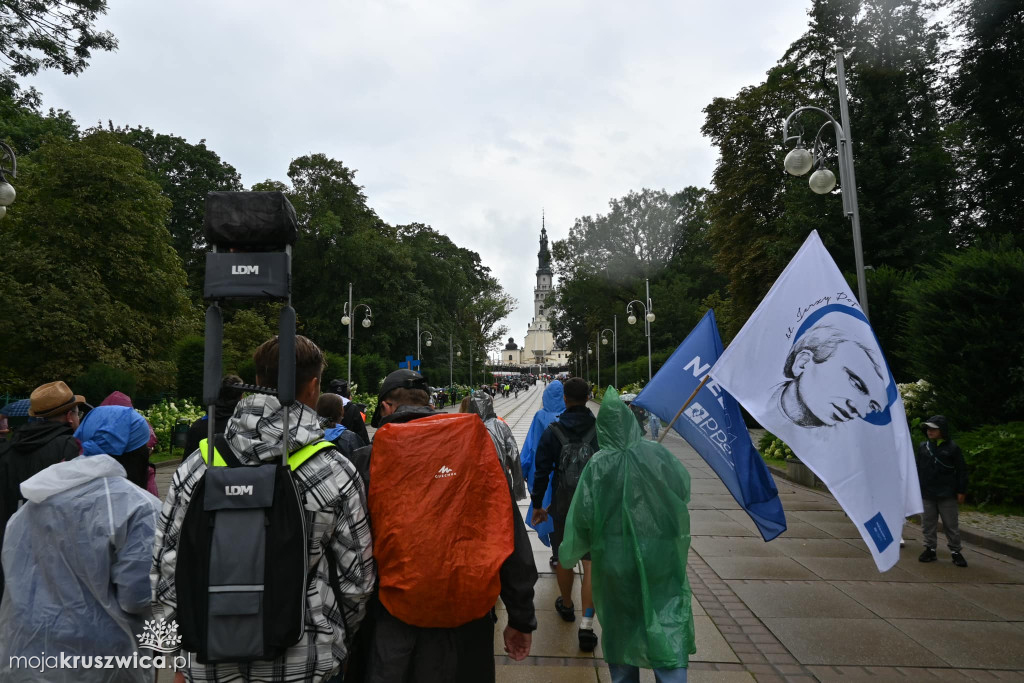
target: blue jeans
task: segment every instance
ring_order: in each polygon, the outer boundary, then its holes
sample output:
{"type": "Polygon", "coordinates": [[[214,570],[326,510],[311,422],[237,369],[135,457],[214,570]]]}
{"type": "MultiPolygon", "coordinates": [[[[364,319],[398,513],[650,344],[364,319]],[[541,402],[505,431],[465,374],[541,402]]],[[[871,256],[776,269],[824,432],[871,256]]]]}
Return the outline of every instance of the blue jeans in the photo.
{"type": "MultiPolygon", "coordinates": [[[[609,663],[611,678],[613,683],[639,683],[640,670],[636,666],[609,663]]],[[[670,669],[658,668],[653,669],[657,683],[686,683],[687,679],[687,667],[670,669]]]]}

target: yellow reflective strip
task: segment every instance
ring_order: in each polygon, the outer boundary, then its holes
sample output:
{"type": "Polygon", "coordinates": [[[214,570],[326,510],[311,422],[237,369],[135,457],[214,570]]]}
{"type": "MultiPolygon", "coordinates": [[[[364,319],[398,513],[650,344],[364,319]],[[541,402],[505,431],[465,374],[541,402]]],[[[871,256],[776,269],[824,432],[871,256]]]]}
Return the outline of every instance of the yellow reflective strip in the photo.
{"type": "MultiPolygon", "coordinates": [[[[207,439],[202,439],[199,444],[199,448],[203,459],[206,464],[209,465],[208,450],[208,446],[207,439]]],[[[214,447],[214,462],[213,466],[218,467],[225,467],[228,465],[219,452],[214,447]]]]}
{"type": "Polygon", "coordinates": [[[335,445],[328,441],[323,441],[305,446],[288,457],[288,463],[291,470],[294,471],[303,463],[318,452],[327,448],[331,448],[335,445]]]}

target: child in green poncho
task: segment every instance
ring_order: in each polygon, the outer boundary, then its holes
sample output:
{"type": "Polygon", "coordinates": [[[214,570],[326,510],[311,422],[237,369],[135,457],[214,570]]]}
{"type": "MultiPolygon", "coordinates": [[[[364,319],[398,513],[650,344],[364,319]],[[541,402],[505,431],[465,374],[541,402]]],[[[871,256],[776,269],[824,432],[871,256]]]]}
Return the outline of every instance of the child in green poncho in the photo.
{"type": "Polygon", "coordinates": [[[690,542],[688,506],[691,478],[681,463],[660,444],[643,440],[635,418],[609,386],[597,418],[598,439],[601,448],[586,465],[570,508],[559,556],[562,566],[573,566],[586,552],[592,555],[593,600],[603,628],[602,644],[614,683],[639,682],[639,667],[652,668],[659,683],[685,682],[689,655],[696,653],[690,589],[686,575],[686,560],[690,542]]]}

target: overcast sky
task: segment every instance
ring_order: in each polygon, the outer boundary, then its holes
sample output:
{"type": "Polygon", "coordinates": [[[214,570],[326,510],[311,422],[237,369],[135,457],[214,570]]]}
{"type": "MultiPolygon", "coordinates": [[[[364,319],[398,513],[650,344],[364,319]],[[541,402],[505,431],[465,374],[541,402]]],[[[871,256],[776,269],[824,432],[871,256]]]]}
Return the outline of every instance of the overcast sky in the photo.
{"type": "Polygon", "coordinates": [[[717,153],[701,132],[702,110],[712,99],[757,83],[806,27],[810,0],[705,0],[536,2],[353,0],[270,2],[251,0],[113,0],[101,25],[117,35],[119,50],[95,55],[90,66],[78,79],[51,72],[29,81],[43,92],[44,106],[68,109],[83,126],[111,120],[117,125],[141,125],[206,144],[239,170],[246,187],[268,178],[285,181],[289,160],[310,153],[324,153],[355,169],[372,208],[390,225],[421,221],[450,236],[458,245],[476,250],[520,306],[506,321],[520,345],[532,315],[532,292],[542,208],[551,240],[565,238],[576,217],[606,212],[608,200],[645,187],[675,191],[689,185],[708,186],[717,153]]]}

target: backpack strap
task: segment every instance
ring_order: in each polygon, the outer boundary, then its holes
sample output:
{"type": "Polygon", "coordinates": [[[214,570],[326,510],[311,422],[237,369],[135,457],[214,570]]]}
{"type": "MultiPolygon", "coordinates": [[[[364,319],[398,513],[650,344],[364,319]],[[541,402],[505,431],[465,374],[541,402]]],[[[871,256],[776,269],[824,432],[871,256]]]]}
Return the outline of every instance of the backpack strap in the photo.
{"type": "MultiPolygon", "coordinates": [[[[242,465],[222,435],[217,435],[215,439],[215,446],[213,456],[213,467],[237,467],[242,465]]],[[[335,447],[333,443],[326,441],[322,441],[305,446],[289,456],[288,463],[290,468],[293,472],[306,461],[318,452],[322,450],[335,447]]],[[[200,440],[199,448],[204,461],[210,466],[209,451],[207,439],[200,440]]]]}
{"type": "Polygon", "coordinates": [[[570,443],[567,435],[562,428],[557,422],[553,422],[549,425],[552,431],[563,447],[564,447],[570,443]]]}
{"type": "Polygon", "coordinates": [[[581,442],[589,445],[596,440],[596,427],[592,426],[584,436],[581,442]]]}

